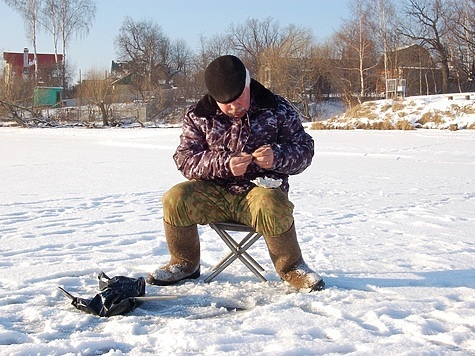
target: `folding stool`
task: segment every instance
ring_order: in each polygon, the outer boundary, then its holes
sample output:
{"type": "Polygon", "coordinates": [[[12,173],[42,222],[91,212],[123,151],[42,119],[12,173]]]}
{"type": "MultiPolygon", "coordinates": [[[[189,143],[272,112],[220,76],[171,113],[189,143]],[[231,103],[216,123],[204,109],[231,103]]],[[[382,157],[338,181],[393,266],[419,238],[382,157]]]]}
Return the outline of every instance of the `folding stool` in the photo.
{"type": "Polygon", "coordinates": [[[207,282],[211,281],[234,261],[238,259],[255,274],[258,279],[263,282],[267,281],[261,273],[265,270],[245,251],[263,236],[258,233],[251,227],[239,223],[221,222],[219,223],[210,223],[209,226],[216,231],[216,232],[226,244],[230,248],[231,252],[212,268],[212,273],[203,281],[207,282]],[[245,236],[238,242],[231,236],[230,232],[247,232],[247,235],[245,236]]]}

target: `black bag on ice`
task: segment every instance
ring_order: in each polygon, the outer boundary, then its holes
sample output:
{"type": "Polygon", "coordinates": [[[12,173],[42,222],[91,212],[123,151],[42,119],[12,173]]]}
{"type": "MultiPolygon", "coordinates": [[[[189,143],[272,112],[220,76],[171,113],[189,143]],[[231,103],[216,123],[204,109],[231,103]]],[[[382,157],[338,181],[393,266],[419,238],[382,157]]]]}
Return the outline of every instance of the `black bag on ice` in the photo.
{"type": "Polygon", "coordinates": [[[81,311],[103,317],[108,317],[116,315],[122,315],[127,313],[137,307],[140,302],[136,298],[145,295],[145,281],[143,277],[133,278],[122,276],[118,276],[111,278],[107,276],[103,271],[98,276],[101,293],[97,294],[91,299],[86,299],[73,296],[61,287],[59,287],[65,296],[72,300],[71,304],[81,311]]]}

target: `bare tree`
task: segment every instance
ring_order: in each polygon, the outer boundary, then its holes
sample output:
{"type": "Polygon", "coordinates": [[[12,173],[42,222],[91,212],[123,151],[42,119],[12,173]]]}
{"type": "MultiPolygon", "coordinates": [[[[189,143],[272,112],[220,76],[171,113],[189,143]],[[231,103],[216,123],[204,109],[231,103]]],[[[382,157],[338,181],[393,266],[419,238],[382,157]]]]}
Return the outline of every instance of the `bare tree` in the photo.
{"type": "Polygon", "coordinates": [[[355,82],[357,82],[357,79],[352,71],[347,70],[350,66],[343,43],[336,33],[335,33],[323,44],[325,56],[329,62],[328,67],[330,80],[333,93],[342,98],[347,105],[351,107],[353,104],[355,82]]]}
{"type": "Polygon", "coordinates": [[[56,59],[57,64],[58,62],[57,54],[58,50],[58,41],[60,41],[63,58],[61,65],[61,70],[62,84],[63,88],[67,88],[66,51],[74,34],[79,37],[87,35],[94,21],[96,12],[96,0],[45,0],[45,5],[42,11],[42,25],[53,35],[53,42],[56,59]]]}
{"type": "Polygon", "coordinates": [[[214,59],[222,55],[235,53],[230,42],[229,36],[225,34],[218,34],[207,38],[201,35],[200,40],[200,47],[197,54],[191,55],[184,70],[175,80],[178,86],[178,90],[183,98],[197,99],[207,91],[204,82],[204,72],[208,64],[214,59]]]}
{"type": "Polygon", "coordinates": [[[166,85],[170,85],[173,80],[178,74],[183,72],[188,65],[190,61],[191,57],[191,52],[186,44],[183,40],[179,40],[170,42],[168,48],[163,48],[160,58],[159,68],[163,72],[166,85]]]}
{"type": "Polygon", "coordinates": [[[451,19],[456,26],[452,26],[452,30],[455,36],[465,42],[467,46],[473,49],[475,46],[475,0],[451,0],[449,5],[452,10],[448,13],[452,15],[451,19]]]}
{"type": "Polygon", "coordinates": [[[371,13],[370,21],[372,22],[372,26],[376,35],[376,42],[377,50],[382,53],[383,63],[383,74],[384,78],[379,78],[386,82],[390,75],[391,70],[388,55],[391,51],[395,52],[398,46],[398,42],[396,30],[397,18],[396,10],[392,0],[378,0],[376,5],[371,13]]]}
{"type": "Polygon", "coordinates": [[[451,25],[451,40],[449,41],[451,50],[451,64],[457,80],[459,91],[473,90],[475,86],[475,0],[451,0],[449,4],[451,11],[447,13],[448,21],[451,25]]]}
{"type": "Polygon", "coordinates": [[[214,59],[222,55],[229,54],[234,52],[233,47],[230,36],[225,34],[218,34],[208,38],[201,36],[200,39],[200,48],[198,57],[196,58],[201,69],[204,70],[208,64],[214,59]]]}
{"type": "Polygon", "coordinates": [[[37,35],[39,23],[39,16],[40,10],[42,6],[42,0],[4,0],[7,5],[13,8],[20,13],[24,20],[27,38],[30,39],[32,44],[34,53],[35,77],[36,78],[38,70],[37,51],[37,35]]]}
{"type": "Polygon", "coordinates": [[[28,126],[30,118],[36,118],[40,116],[40,113],[33,109],[33,89],[36,83],[32,80],[19,77],[11,76],[4,72],[2,76],[0,76],[0,117],[10,117],[19,124],[23,126],[28,126]],[[24,113],[28,113],[30,117],[26,117],[24,113]]]}
{"type": "Polygon", "coordinates": [[[132,85],[140,95],[143,101],[147,101],[154,96],[158,88],[158,84],[160,80],[158,72],[156,68],[159,62],[160,55],[160,51],[166,52],[166,49],[169,45],[169,40],[155,23],[148,21],[135,22],[132,18],[126,17],[121,27],[115,42],[116,50],[120,58],[128,62],[128,67],[132,76],[132,85]]]}
{"type": "Polygon", "coordinates": [[[312,59],[312,52],[314,41],[311,31],[294,25],[290,25],[279,34],[282,38],[281,43],[273,45],[262,51],[259,57],[257,78],[267,86],[276,92],[298,105],[304,118],[310,120],[309,100],[315,81],[315,72],[312,67],[314,63],[312,59]]]}
{"type": "Polygon", "coordinates": [[[248,19],[244,24],[238,25],[232,24],[229,29],[228,32],[230,42],[237,54],[241,56],[245,62],[251,73],[256,73],[258,69],[259,56],[265,51],[279,45],[284,41],[279,23],[272,18],[269,17],[262,21],[255,19],[248,19]]]}
{"type": "Polygon", "coordinates": [[[142,21],[136,22],[128,16],[124,21],[115,42],[116,50],[121,59],[128,62],[128,66],[132,76],[132,84],[143,100],[148,101],[152,98],[156,98],[164,88],[169,89],[175,77],[184,72],[191,57],[191,53],[186,45],[183,41],[177,41],[173,42],[165,35],[157,24],[150,21],[142,21]]]}
{"type": "Polygon", "coordinates": [[[370,80],[372,70],[377,64],[376,40],[374,34],[370,21],[370,8],[367,0],[353,0],[352,16],[353,20],[349,20],[334,36],[335,44],[338,49],[338,60],[335,64],[339,66],[340,71],[339,76],[344,75],[345,79],[340,81],[341,87],[348,101],[353,94],[356,94],[359,102],[365,96],[375,90],[375,82],[370,80]]]}
{"type": "Polygon", "coordinates": [[[106,71],[102,71],[97,69],[92,69],[85,74],[84,80],[80,84],[78,89],[81,100],[98,107],[102,117],[104,127],[109,125],[109,113],[110,107],[113,102],[113,89],[111,79],[106,71]]]}
{"type": "Polygon", "coordinates": [[[57,7],[57,0],[45,0],[44,6],[41,11],[41,18],[40,16],[42,26],[49,32],[51,33],[55,58],[55,63],[57,64],[59,63],[58,52],[58,43],[60,35],[59,25],[58,20],[58,13],[59,9],[57,7]]]}
{"type": "Polygon", "coordinates": [[[336,67],[335,64],[334,57],[332,54],[332,46],[329,41],[323,43],[314,45],[312,49],[312,61],[311,70],[312,68],[314,82],[312,87],[313,89],[313,101],[320,101],[326,99],[328,99],[338,86],[332,79],[336,67]]]}
{"type": "Polygon", "coordinates": [[[449,10],[447,7],[448,2],[444,0],[402,0],[405,21],[399,27],[401,35],[405,36],[412,41],[415,41],[421,45],[431,50],[435,55],[436,60],[441,69],[442,83],[442,92],[446,94],[449,90],[449,76],[450,78],[449,64],[451,56],[448,44],[450,30],[450,26],[445,15],[449,10]]]}

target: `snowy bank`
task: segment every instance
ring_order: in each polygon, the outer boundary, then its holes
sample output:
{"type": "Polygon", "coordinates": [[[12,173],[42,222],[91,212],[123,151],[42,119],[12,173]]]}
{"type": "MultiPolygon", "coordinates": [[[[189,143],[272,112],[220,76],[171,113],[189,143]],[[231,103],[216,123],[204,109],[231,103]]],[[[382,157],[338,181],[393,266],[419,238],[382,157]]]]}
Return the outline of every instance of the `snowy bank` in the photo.
{"type": "Polygon", "coordinates": [[[399,100],[388,99],[366,102],[349,109],[344,113],[336,115],[329,119],[312,124],[313,129],[344,129],[413,130],[417,128],[450,130],[454,131],[464,129],[475,129],[475,93],[460,93],[458,94],[451,94],[409,97],[399,100]]]}

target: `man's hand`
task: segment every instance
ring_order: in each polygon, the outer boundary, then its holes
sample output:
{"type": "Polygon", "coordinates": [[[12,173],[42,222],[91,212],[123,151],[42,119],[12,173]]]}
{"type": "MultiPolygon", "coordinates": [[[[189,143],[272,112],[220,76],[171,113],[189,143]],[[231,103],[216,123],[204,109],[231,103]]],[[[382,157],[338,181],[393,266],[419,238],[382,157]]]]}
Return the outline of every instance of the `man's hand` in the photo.
{"type": "Polygon", "coordinates": [[[260,147],[252,153],[252,157],[254,162],[260,167],[265,169],[269,169],[273,166],[274,162],[274,155],[272,149],[270,145],[266,145],[260,147]]]}
{"type": "Polygon", "coordinates": [[[248,166],[251,162],[253,158],[254,157],[250,154],[246,153],[241,153],[240,155],[232,157],[229,162],[229,167],[231,171],[231,173],[235,176],[242,176],[246,171],[248,166]]]}

